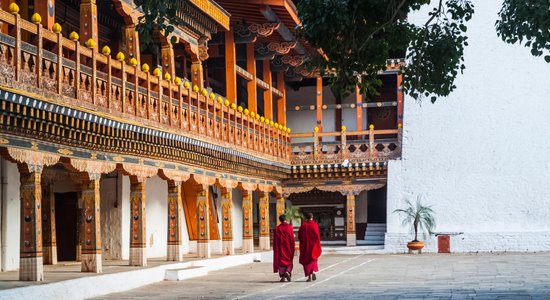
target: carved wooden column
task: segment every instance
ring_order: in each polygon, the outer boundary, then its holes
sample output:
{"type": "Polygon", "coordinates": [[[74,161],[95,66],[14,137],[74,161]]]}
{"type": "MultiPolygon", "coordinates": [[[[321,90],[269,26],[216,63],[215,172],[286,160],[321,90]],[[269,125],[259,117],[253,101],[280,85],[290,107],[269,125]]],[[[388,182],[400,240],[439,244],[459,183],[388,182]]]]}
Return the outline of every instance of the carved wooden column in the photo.
{"type": "Polygon", "coordinates": [[[55,0],[46,0],[42,1],[35,1],[34,4],[34,11],[39,14],[42,18],[41,24],[46,28],[51,30],[53,25],[55,22],[55,0]]]}
{"type": "Polygon", "coordinates": [[[199,258],[211,258],[211,251],[209,241],[209,189],[208,185],[201,185],[202,189],[197,193],[197,202],[198,224],[198,230],[197,253],[199,258]]]}
{"type": "Polygon", "coordinates": [[[236,103],[237,93],[237,89],[236,64],[236,53],[234,37],[234,32],[232,28],[230,30],[225,32],[225,59],[226,81],[226,98],[232,103],[236,103]]]}
{"type": "Polygon", "coordinates": [[[163,74],[167,74],[166,73],[170,74],[171,78],[175,78],[174,57],[174,50],[171,44],[169,42],[168,44],[162,45],[161,51],[162,63],[162,68],[163,74]]]}
{"type": "Polygon", "coordinates": [[[323,129],[323,125],[322,120],[323,120],[322,113],[323,115],[322,106],[322,77],[317,77],[316,82],[316,114],[317,126],[322,133],[323,129]]]}
{"type": "Polygon", "coordinates": [[[41,204],[42,195],[41,186],[41,175],[42,167],[37,167],[26,172],[20,167],[20,175],[21,183],[20,187],[21,207],[21,222],[20,253],[19,280],[24,281],[43,281],[43,274],[42,237],[41,204]]]}
{"type": "Polygon", "coordinates": [[[140,62],[140,49],[139,44],[140,46],[138,33],[136,30],[135,25],[126,25],[124,29],[124,51],[128,54],[128,58],[134,57],[135,58],[140,62]]]}
{"type": "Polygon", "coordinates": [[[147,266],[146,243],[146,199],[145,180],[140,181],[136,180],[132,180],[130,187],[130,202],[131,214],[130,237],[130,250],[129,265],[134,266],[147,266]]]}
{"type": "Polygon", "coordinates": [[[347,214],[346,221],[346,245],[349,246],[355,246],[356,244],[356,237],[355,214],[355,206],[356,196],[352,193],[350,192],[347,196],[346,210],[347,214]]]}
{"type": "Polygon", "coordinates": [[[83,234],[81,258],[81,271],[85,272],[102,273],[101,238],[100,207],[100,174],[90,174],[90,180],[86,181],[82,186],[82,226],[83,234]]]}
{"type": "Polygon", "coordinates": [[[279,216],[284,214],[285,208],[285,199],[283,196],[279,196],[277,199],[276,205],[277,217],[277,221],[279,216]]]}
{"type": "Polygon", "coordinates": [[[253,228],[253,190],[244,190],[243,193],[243,199],[242,203],[243,213],[243,253],[254,253],[253,228]]]}
{"type": "Polygon", "coordinates": [[[264,91],[263,97],[264,99],[264,116],[269,119],[273,121],[273,98],[271,89],[272,85],[272,75],[271,71],[270,60],[263,60],[263,81],[265,81],[268,85],[268,89],[264,91]]]}
{"type": "Polygon", "coordinates": [[[53,192],[53,188],[51,184],[45,184],[42,189],[42,221],[43,243],[43,256],[44,264],[57,264],[57,251],[56,238],[55,215],[55,197],[53,192]]]}
{"type": "Polygon", "coordinates": [[[182,261],[184,252],[183,249],[182,232],[182,228],[184,225],[184,215],[182,201],[182,188],[180,182],[171,180],[168,180],[168,230],[167,261],[182,261]]]}
{"type": "MultiPolygon", "coordinates": [[[[360,85],[356,85],[355,91],[356,109],[356,130],[358,131],[362,131],[363,129],[363,100],[359,86],[360,85]]],[[[338,128],[335,130],[339,130],[338,128]]]]}
{"type": "Polygon", "coordinates": [[[247,70],[252,76],[252,80],[248,81],[247,84],[248,101],[247,102],[248,109],[253,112],[257,112],[257,94],[256,71],[256,61],[255,56],[254,43],[247,43],[246,46],[247,70]]]}
{"type": "Polygon", "coordinates": [[[222,212],[222,248],[223,254],[228,255],[233,255],[234,253],[233,235],[232,220],[232,188],[222,188],[221,202],[222,212]]]}
{"type": "Polygon", "coordinates": [[[287,125],[286,116],[286,92],[284,80],[284,72],[282,71],[278,71],[276,77],[277,75],[277,89],[282,93],[282,97],[278,98],[277,101],[277,122],[282,125],[285,126],[287,125]]]}
{"type": "Polygon", "coordinates": [[[269,193],[265,192],[260,192],[259,205],[260,227],[259,245],[261,250],[270,250],[270,231],[269,216],[270,218],[269,211],[269,193]]]}
{"type": "Polygon", "coordinates": [[[97,9],[96,0],[82,0],[80,6],[80,41],[85,42],[90,38],[94,40],[97,46],[98,44],[98,16],[97,9]]]}

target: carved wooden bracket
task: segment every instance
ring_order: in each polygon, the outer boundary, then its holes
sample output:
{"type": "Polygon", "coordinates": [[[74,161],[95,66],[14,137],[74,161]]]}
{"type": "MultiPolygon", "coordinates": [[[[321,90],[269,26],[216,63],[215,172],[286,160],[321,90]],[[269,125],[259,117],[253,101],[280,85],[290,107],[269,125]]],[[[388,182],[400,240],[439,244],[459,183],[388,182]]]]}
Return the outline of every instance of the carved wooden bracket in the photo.
{"type": "Polygon", "coordinates": [[[158,172],[158,168],[157,167],[142,165],[144,164],[123,164],[123,168],[129,175],[134,176],[135,176],[138,182],[144,182],[147,178],[155,176],[158,172]]]}
{"type": "Polygon", "coordinates": [[[333,185],[315,185],[292,187],[283,187],[283,196],[287,197],[294,193],[301,193],[308,192],[316,188],[317,189],[322,191],[331,192],[340,192],[343,196],[352,195],[358,196],[362,191],[372,190],[381,188],[387,184],[385,183],[370,183],[366,184],[355,185],[351,184],[333,185]]]}
{"type": "Polygon", "coordinates": [[[17,148],[7,147],[8,152],[11,157],[16,161],[26,164],[29,172],[42,172],[43,167],[48,166],[55,165],[59,160],[61,156],[49,153],[45,153],[31,150],[17,148]]]}
{"type": "Polygon", "coordinates": [[[291,49],[293,49],[297,44],[296,40],[291,42],[283,42],[279,43],[275,42],[270,42],[267,46],[268,50],[273,51],[279,54],[283,55],[289,53],[291,49]]]}
{"type": "Polygon", "coordinates": [[[239,44],[246,43],[252,43],[256,41],[257,37],[267,37],[273,34],[273,32],[279,28],[280,23],[276,22],[272,23],[264,23],[260,24],[256,23],[250,24],[240,22],[236,24],[233,28],[235,37],[235,43],[239,44]]]}

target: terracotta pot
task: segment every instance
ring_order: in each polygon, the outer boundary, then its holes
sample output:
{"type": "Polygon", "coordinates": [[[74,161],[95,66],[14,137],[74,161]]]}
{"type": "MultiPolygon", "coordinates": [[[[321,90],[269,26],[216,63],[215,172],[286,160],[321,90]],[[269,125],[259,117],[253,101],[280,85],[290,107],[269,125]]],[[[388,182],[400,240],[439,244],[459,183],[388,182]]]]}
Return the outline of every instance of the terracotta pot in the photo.
{"type": "Polygon", "coordinates": [[[412,242],[408,242],[407,245],[408,249],[413,250],[419,250],[423,248],[424,248],[424,243],[419,241],[415,242],[414,241],[412,242]]]}

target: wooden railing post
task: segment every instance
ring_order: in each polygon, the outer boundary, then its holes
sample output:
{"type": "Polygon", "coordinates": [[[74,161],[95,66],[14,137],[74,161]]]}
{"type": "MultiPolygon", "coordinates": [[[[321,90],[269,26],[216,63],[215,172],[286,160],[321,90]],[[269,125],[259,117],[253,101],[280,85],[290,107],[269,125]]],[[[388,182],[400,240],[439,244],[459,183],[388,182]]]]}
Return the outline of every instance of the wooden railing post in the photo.
{"type": "Polygon", "coordinates": [[[369,149],[371,158],[374,158],[376,155],[376,150],[374,144],[374,138],[375,140],[374,131],[374,126],[372,123],[369,127],[369,149]]]}
{"type": "Polygon", "coordinates": [[[96,93],[97,87],[97,53],[96,49],[92,47],[91,49],[92,53],[92,73],[91,81],[92,104],[96,104],[97,97],[96,93]]]}
{"type": "Polygon", "coordinates": [[[125,89],[126,83],[126,65],[123,59],[122,61],[119,61],[121,65],[121,101],[122,113],[125,113],[126,111],[126,87],[125,89]]]}
{"type": "Polygon", "coordinates": [[[15,25],[14,29],[15,37],[14,57],[15,75],[15,81],[19,82],[20,78],[21,68],[21,23],[21,18],[19,14],[15,14],[15,25]]]}
{"type": "Polygon", "coordinates": [[[63,74],[63,46],[62,41],[63,37],[61,32],[58,32],[57,35],[57,87],[57,92],[60,96],[62,94],[63,74]]]}
{"type": "Polygon", "coordinates": [[[109,110],[112,108],[112,61],[111,55],[106,55],[107,59],[107,90],[108,88],[107,97],[107,106],[109,110]]]}
{"type": "Polygon", "coordinates": [[[78,40],[74,40],[75,46],[75,56],[76,54],[75,63],[75,78],[74,76],[75,84],[75,88],[76,92],[75,93],[75,97],[76,99],[80,99],[80,81],[81,77],[80,66],[80,44],[78,40]]]}
{"type": "Polygon", "coordinates": [[[37,45],[36,66],[36,74],[37,82],[36,82],[38,89],[42,86],[41,82],[42,72],[42,58],[43,42],[42,35],[43,35],[42,31],[43,29],[41,23],[37,23],[39,24],[36,24],[37,28],[37,45]]]}

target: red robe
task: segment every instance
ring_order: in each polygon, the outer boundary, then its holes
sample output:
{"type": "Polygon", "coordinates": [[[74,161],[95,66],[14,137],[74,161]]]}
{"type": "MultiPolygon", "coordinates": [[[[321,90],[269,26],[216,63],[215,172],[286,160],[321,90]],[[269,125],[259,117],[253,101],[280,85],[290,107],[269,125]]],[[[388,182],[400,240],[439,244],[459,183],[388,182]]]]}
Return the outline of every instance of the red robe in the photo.
{"type": "Polygon", "coordinates": [[[293,226],[285,222],[277,226],[274,231],[273,244],[274,257],[273,258],[273,271],[274,273],[278,272],[280,267],[292,266],[294,257],[295,249],[295,243],[293,226]]]}
{"type": "Polygon", "coordinates": [[[313,272],[318,272],[318,267],[317,260],[320,256],[322,252],[320,241],[320,236],[318,224],[312,220],[308,220],[303,222],[299,230],[298,235],[299,240],[300,244],[300,253],[299,261],[304,267],[305,274],[308,276],[313,272]]]}

